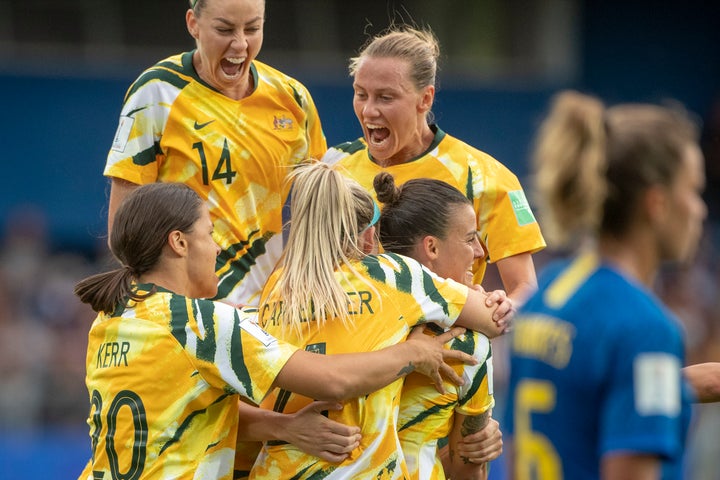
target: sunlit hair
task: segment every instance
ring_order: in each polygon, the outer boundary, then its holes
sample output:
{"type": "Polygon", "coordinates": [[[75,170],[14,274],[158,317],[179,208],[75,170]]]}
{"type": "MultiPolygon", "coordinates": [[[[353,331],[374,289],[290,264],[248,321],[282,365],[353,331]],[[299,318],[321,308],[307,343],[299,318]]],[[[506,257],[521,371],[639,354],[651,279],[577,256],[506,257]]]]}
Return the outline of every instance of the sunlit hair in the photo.
{"type": "Polygon", "coordinates": [[[410,66],[410,76],[415,89],[420,90],[430,85],[435,86],[438,60],[440,53],[439,43],[433,32],[428,28],[417,29],[409,26],[391,26],[389,29],[372,38],[362,47],[358,56],[350,59],[349,69],[350,75],[354,77],[359,66],[363,59],[367,57],[382,58],[397,58],[407,61],[410,66]]]}
{"type": "Polygon", "coordinates": [[[277,284],[279,295],[283,302],[282,314],[283,326],[299,332],[302,321],[315,320],[319,329],[327,319],[336,318],[349,325],[351,321],[348,311],[349,296],[335,272],[345,280],[345,286],[351,285],[341,267],[345,265],[354,276],[357,272],[350,261],[363,258],[364,254],[359,246],[359,234],[369,225],[374,213],[374,202],[368,193],[356,182],[345,177],[325,163],[315,162],[300,166],[291,175],[289,180],[293,182],[291,206],[292,217],[288,239],[280,263],[282,269],[277,284]]]}
{"type": "Polygon", "coordinates": [[[383,205],[379,225],[379,239],[385,251],[411,256],[414,248],[424,237],[429,235],[446,240],[451,219],[459,207],[472,205],[471,201],[454,187],[440,180],[425,178],[411,179],[401,186],[397,186],[392,175],[387,172],[380,172],[374,179],[374,187],[378,199],[383,205]]]}
{"type": "Polygon", "coordinates": [[[153,183],[136,188],[123,201],[115,213],[109,245],[112,253],[117,261],[121,264],[121,268],[89,277],[78,283],[74,291],[82,302],[90,304],[95,311],[100,312],[111,313],[120,306],[126,305],[129,300],[142,300],[145,296],[137,294],[132,286],[132,282],[156,267],[171,232],[176,231],[191,233],[194,224],[201,217],[203,201],[190,187],[179,183],[153,183]]]}
{"type": "Polygon", "coordinates": [[[586,235],[600,234],[623,235],[632,223],[637,209],[638,199],[652,185],[670,185],[680,167],[685,149],[690,144],[698,140],[698,128],[683,109],[646,104],[623,104],[606,109],[602,102],[593,97],[572,91],[559,93],[552,101],[550,112],[538,132],[533,159],[535,191],[544,233],[550,242],[562,247],[576,242],[586,235]]]}

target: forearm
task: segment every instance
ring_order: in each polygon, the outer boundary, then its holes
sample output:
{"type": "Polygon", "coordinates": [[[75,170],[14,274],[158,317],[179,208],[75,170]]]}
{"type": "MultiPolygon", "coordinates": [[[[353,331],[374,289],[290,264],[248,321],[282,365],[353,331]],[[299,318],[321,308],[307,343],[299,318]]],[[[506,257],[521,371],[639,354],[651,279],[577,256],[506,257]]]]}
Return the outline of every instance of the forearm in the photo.
{"type": "Polygon", "coordinates": [[[290,359],[275,380],[276,386],[316,399],[334,401],[339,401],[364,395],[375,391],[403,377],[416,369],[416,365],[421,359],[418,351],[405,342],[376,352],[330,355],[320,355],[298,350],[290,359]]]}
{"type": "Polygon", "coordinates": [[[449,452],[446,470],[448,476],[454,480],[461,479],[486,480],[488,473],[487,462],[473,463],[468,458],[458,454],[457,447],[464,437],[478,432],[484,429],[488,424],[490,417],[490,410],[480,415],[474,416],[455,415],[455,422],[449,438],[449,452]]]}
{"type": "Polygon", "coordinates": [[[469,288],[467,300],[456,322],[456,325],[479,332],[490,338],[494,338],[504,333],[506,325],[503,323],[498,323],[493,320],[493,314],[495,311],[495,306],[489,307],[486,303],[488,294],[469,288]]]}
{"type": "Polygon", "coordinates": [[[696,394],[696,402],[701,403],[707,403],[720,401],[720,363],[716,362],[708,362],[688,366],[683,369],[683,373],[696,394]]]}
{"type": "Polygon", "coordinates": [[[239,400],[240,407],[239,412],[240,419],[238,430],[238,440],[243,441],[263,441],[282,440],[281,436],[284,429],[285,414],[259,408],[248,404],[239,400]]]}

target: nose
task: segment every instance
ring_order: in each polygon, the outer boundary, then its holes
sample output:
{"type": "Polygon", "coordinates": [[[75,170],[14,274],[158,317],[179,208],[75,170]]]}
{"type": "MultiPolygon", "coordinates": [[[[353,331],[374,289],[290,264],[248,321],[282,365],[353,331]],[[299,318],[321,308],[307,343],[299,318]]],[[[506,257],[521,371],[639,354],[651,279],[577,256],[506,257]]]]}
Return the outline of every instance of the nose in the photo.
{"type": "Polygon", "coordinates": [[[237,48],[242,50],[246,49],[247,45],[248,44],[246,35],[241,31],[234,35],[233,38],[231,45],[233,48],[237,48]]]}
{"type": "Polygon", "coordinates": [[[376,103],[370,98],[368,98],[364,103],[362,107],[362,112],[364,116],[372,117],[376,116],[378,111],[377,108],[376,103]]]}
{"type": "Polygon", "coordinates": [[[478,259],[479,258],[483,258],[485,255],[485,251],[481,242],[480,241],[479,237],[479,233],[476,233],[475,238],[473,244],[473,248],[474,258],[478,259]]]}

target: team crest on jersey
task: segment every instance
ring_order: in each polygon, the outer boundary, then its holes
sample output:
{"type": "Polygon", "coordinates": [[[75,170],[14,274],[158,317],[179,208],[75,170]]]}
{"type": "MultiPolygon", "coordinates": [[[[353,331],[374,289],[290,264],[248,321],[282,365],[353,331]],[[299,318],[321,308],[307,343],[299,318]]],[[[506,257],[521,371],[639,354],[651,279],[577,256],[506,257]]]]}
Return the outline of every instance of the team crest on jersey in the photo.
{"type": "Polygon", "coordinates": [[[291,131],[294,127],[294,121],[290,118],[283,114],[278,115],[273,115],[273,126],[274,130],[287,131],[291,131]]]}

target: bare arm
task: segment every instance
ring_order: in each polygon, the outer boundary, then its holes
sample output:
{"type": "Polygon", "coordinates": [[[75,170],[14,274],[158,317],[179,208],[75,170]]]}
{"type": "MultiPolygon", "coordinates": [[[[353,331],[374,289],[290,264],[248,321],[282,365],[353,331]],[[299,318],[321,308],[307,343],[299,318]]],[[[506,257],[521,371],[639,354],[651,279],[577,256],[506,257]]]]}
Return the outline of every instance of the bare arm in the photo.
{"type": "Polygon", "coordinates": [[[462,384],[462,380],[445,361],[451,359],[474,365],[476,361],[472,356],[456,350],[444,349],[442,345],[465,331],[461,328],[454,328],[444,334],[432,337],[425,335],[419,327],[411,333],[405,342],[375,352],[350,354],[320,355],[301,350],[295,352],[277,376],[273,385],[290,391],[321,400],[338,401],[353,398],[373,392],[415,371],[430,377],[438,390],[442,392],[443,375],[455,384],[462,384]]]}
{"type": "Polygon", "coordinates": [[[720,402],[720,363],[716,362],[707,362],[688,366],[683,369],[683,373],[695,392],[696,396],[696,402],[701,403],[720,402]]]}
{"type": "Polygon", "coordinates": [[[129,193],[140,185],[135,184],[119,178],[113,177],[112,180],[109,200],[108,213],[108,240],[110,237],[114,216],[119,206],[129,193]]]}
{"type": "Polygon", "coordinates": [[[496,264],[504,287],[507,294],[511,299],[516,308],[522,305],[527,299],[537,288],[537,279],[533,261],[530,253],[523,253],[508,257],[497,261],[496,264]]]}
{"type": "Polygon", "coordinates": [[[342,405],[335,402],[314,402],[295,413],[285,414],[259,408],[240,401],[240,419],[238,430],[238,441],[263,441],[278,440],[287,442],[297,447],[305,453],[316,456],[333,463],[338,463],[346,459],[351,451],[359,446],[361,436],[359,426],[347,426],[329,419],[321,413],[325,410],[342,410],[342,405]]]}
{"type": "Polygon", "coordinates": [[[601,478],[604,480],[655,480],[660,478],[661,472],[660,459],[656,456],[650,455],[628,454],[617,454],[613,455],[605,455],[601,461],[601,478]]]}
{"type": "Polygon", "coordinates": [[[488,301],[488,293],[471,288],[469,288],[467,300],[455,324],[481,333],[490,338],[494,338],[506,332],[510,325],[511,316],[506,315],[502,315],[499,320],[494,320],[494,315],[499,306],[494,302],[488,301]]]}
{"type": "Polygon", "coordinates": [[[497,457],[502,451],[502,445],[501,436],[491,434],[500,432],[496,428],[497,422],[493,420],[494,424],[490,424],[490,410],[482,414],[475,416],[468,416],[456,414],[454,418],[454,424],[449,437],[449,447],[448,464],[445,468],[448,477],[454,479],[483,480],[487,479],[488,471],[486,462],[497,457]],[[490,430],[489,434],[480,444],[484,443],[493,454],[489,456],[476,451],[472,454],[458,452],[458,447],[463,443],[465,438],[486,430],[490,430]],[[496,451],[499,445],[500,450],[496,451]]]}

